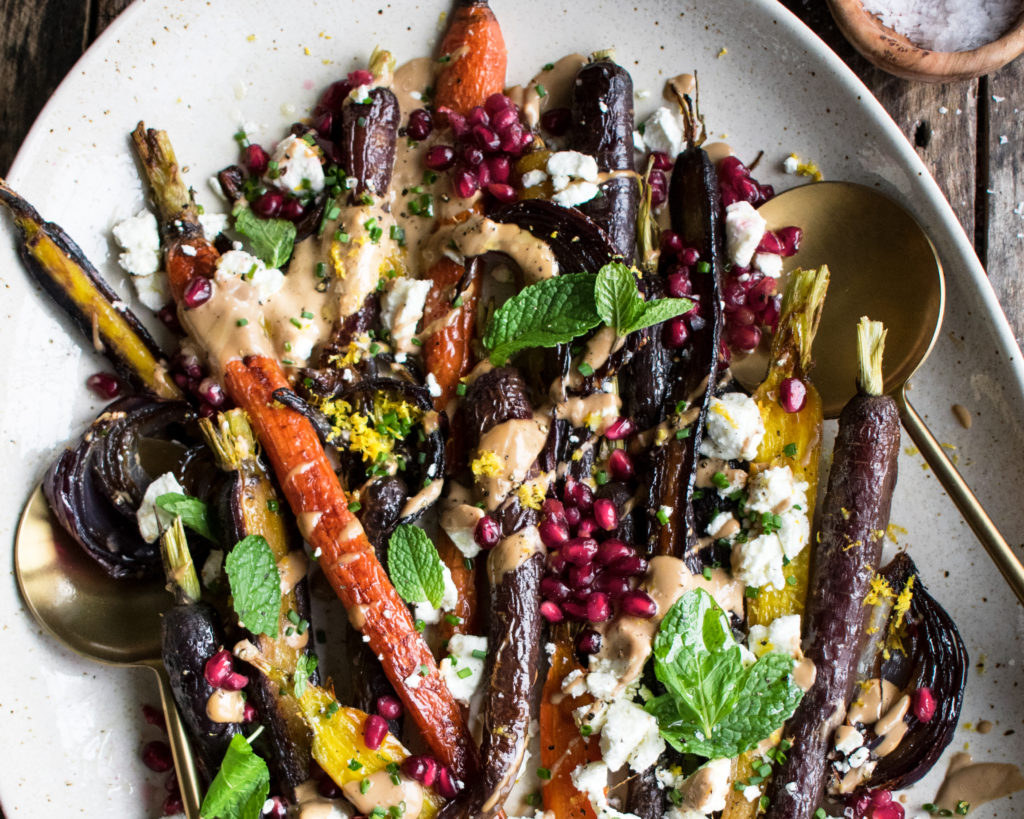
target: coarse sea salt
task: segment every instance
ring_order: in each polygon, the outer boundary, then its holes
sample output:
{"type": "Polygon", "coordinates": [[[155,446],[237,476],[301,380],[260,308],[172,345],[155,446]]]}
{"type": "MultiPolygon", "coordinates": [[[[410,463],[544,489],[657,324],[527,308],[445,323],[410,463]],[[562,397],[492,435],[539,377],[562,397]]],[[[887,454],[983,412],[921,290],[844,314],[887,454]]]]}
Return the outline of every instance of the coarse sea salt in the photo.
{"type": "Polygon", "coordinates": [[[930,50],[947,52],[970,50],[995,40],[1007,32],[1022,14],[1020,0],[864,0],[863,5],[866,11],[877,16],[883,24],[902,34],[919,46],[930,50]]]}

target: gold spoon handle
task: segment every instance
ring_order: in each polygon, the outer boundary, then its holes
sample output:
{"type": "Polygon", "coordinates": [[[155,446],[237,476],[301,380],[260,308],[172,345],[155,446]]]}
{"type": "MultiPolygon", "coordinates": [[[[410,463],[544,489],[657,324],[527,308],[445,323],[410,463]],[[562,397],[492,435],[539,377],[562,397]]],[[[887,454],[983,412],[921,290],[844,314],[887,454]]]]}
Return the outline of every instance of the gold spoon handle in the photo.
{"type": "Polygon", "coordinates": [[[895,395],[903,425],[941,484],[1000,571],[1020,602],[1024,605],[1024,567],[983,507],[944,452],[942,447],[910,404],[905,393],[905,387],[901,387],[895,395]]]}
{"type": "Polygon", "coordinates": [[[174,701],[167,672],[163,664],[151,666],[157,677],[168,736],[181,793],[186,819],[200,819],[201,785],[186,730],[174,701]]]}

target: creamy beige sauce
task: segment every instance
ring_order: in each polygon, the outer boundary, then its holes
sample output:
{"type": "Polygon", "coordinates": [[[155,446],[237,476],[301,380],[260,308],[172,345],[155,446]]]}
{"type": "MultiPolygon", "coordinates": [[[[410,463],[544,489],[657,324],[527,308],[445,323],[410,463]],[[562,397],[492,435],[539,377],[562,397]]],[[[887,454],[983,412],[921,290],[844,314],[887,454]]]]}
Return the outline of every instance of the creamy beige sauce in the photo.
{"type": "Polygon", "coordinates": [[[484,510],[470,503],[457,499],[453,491],[449,497],[444,500],[441,505],[440,524],[443,529],[448,532],[457,531],[474,530],[478,522],[485,514],[484,510]]]}
{"type": "Polygon", "coordinates": [[[723,473],[731,484],[738,484],[742,486],[746,483],[747,473],[741,469],[733,468],[729,466],[727,461],[715,458],[702,458],[698,460],[695,482],[696,488],[717,488],[713,480],[716,473],[723,473]]]}
{"type": "Polygon", "coordinates": [[[795,662],[792,674],[792,679],[795,685],[805,692],[809,691],[815,682],[817,669],[813,661],[810,658],[804,657],[795,662]]]}
{"type": "Polygon", "coordinates": [[[399,781],[397,785],[393,782],[390,773],[384,768],[362,779],[353,780],[342,786],[343,793],[361,815],[369,815],[375,808],[380,807],[389,810],[404,803],[406,809],[400,815],[402,819],[416,819],[422,810],[424,798],[422,785],[401,774],[397,774],[399,781]],[[369,787],[362,793],[364,780],[369,782],[369,787]]]}
{"type": "Polygon", "coordinates": [[[969,409],[959,404],[953,404],[951,409],[959,424],[965,429],[969,429],[972,427],[973,421],[972,415],[969,409]]]}
{"type": "Polygon", "coordinates": [[[650,562],[649,570],[641,586],[655,601],[658,609],[652,618],[622,616],[599,628],[603,637],[601,649],[596,658],[610,661],[623,669],[617,691],[621,692],[640,675],[652,649],[652,641],[661,621],[673,604],[687,592],[696,588],[704,588],[724,610],[742,616],[745,586],[723,569],[712,569],[710,580],[701,575],[692,574],[682,560],[668,556],[655,556],[650,562]]]}
{"type": "Polygon", "coordinates": [[[308,569],[308,562],[305,552],[301,550],[291,550],[276,563],[281,580],[281,595],[286,595],[291,592],[298,583],[306,576],[308,569]]]}
{"type": "Polygon", "coordinates": [[[460,263],[467,257],[479,256],[489,252],[502,252],[512,258],[522,270],[526,285],[558,275],[558,263],[549,245],[526,230],[512,224],[500,224],[479,215],[472,215],[460,223],[442,227],[422,245],[422,256],[425,267],[429,268],[441,258],[447,256],[460,263]]]}
{"type": "Polygon", "coordinates": [[[314,779],[303,783],[296,788],[297,814],[298,819],[337,819],[337,817],[346,815],[344,808],[346,803],[341,800],[330,800],[319,795],[317,783],[314,779]]]}
{"type": "Polygon", "coordinates": [[[507,572],[513,571],[529,559],[534,554],[542,553],[546,551],[536,526],[528,526],[503,539],[488,553],[487,564],[488,574],[492,589],[496,589],[507,572]]]}
{"type": "Polygon", "coordinates": [[[889,681],[876,678],[869,681],[855,698],[847,713],[846,720],[851,725],[861,723],[868,725],[872,725],[876,722],[889,710],[900,695],[899,689],[889,681]]]}
{"type": "Polygon", "coordinates": [[[603,326],[587,341],[583,361],[596,371],[606,363],[612,354],[620,350],[625,344],[625,337],[617,335],[613,327],[603,326]]]}
{"type": "Polygon", "coordinates": [[[404,518],[424,511],[434,504],[440,496],[443,488],[443,478],[434,479],[406,501],[400,513],[400,518],[404,518]]]}
{"type": "Polygon", "coordinates": [[[499,471],[494,475],[481,475],[477,477],[478,486],[487,509],[496,509],[515,487],[524,481],[536,459],[542,450],[548,436],[548,428],[534,419],[513,419],[496,425],[481,436],[478,451],[495,453],[499,464],[499,471]]]}
{"type": "Polygon", "coordinates": [[[682,73],[668,79],[665,84],[663,91],[663,96],[667,101],[678,104],[681,96],[689,96],[693,97],[697,90],[696,77],[690,73],[682,73]]]}
{"type": "Polygon", "coordinates": [[[1006,763],[974,763],[970,755],[966,753],[955,753],[951,760],[944,780],[939,789],[934,802],[940,809],[955,810],[958,803],[962,801],[969,804],[972,812],[981,804],[1024,790],[1024,775],[1018,765],[1006,763]]]}
{"type": "Polygon", "coordinates": [[[506,91],[507,95],[520,106],[524,119],[531,128],[536,128],[543,112],[550,109],[570,107],[573,84],[579,71],[588,61],[584,55],[574,53],[560,59],[534,76],[525,86],[514,86],[506,91]],[[543,95],[538,86],[544,89],[543,95]]]}
{"type": "Polygon", "coordinates": [[[241,691],[230,691],[223,689],[216,689],[207,700],[206,709],[207,716],[212,722],[221,724],[242,722],[244,718],[245,702],[241,691]]]}
{"type": "Polygon", "coordinates": [[[716,164],[723,159],[730,156],[734,156],[735,152],[732,146],[724,142],[707,143],[702,146],[712,163],[716,164]]]}
{"type": "Polygon", "coordinates": [[[613,393],[597,392],[585,397],[570,397],[557,405],[555,414],[558,419],[567,420],[575,427],[588,426],[595,435],[602,435],[612,423],[620,416],[621,400],[619,396],[613,393]]]}

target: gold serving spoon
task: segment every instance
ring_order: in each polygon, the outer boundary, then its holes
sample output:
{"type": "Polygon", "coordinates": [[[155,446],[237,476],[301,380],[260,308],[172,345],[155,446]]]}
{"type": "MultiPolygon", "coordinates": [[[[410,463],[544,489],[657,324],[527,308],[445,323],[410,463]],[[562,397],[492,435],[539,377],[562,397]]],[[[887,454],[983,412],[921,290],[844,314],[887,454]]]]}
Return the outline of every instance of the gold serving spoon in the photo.
{"type": "Polygon", "coordinates": [[[63,530],[52,516],[41,488],[37,487],[22,513],[15,538],[14,561],[16,577],[24,601],[36,620],[55,638],[76,653],[91,660],[115,666],[149,668],[156,675],[170,743],[187,819],[200,819],[201,787],[186,732],[172,697],[169,679],[161,658],[161,614],[172,605],[172,598],[160,582],[137,582],[111,579],[63,530]]]}
{"type": "Polygon", "coordinates": [[[1024,567],[907,398],[908,381],[924,362],[939,335],[944,311],[945,287],[941,263],[925,232],[902,206],[871,187],[839,181],[807,184],[782,193],[758,209],[772,230],[796,224],[805,230],[799,253],[786,260],[788,270],[796,267],[811,268],[827,264],[831,273],[829,290],[814,347],[814,382],[822,397],[825,416],[835,419],[856,390],[855,328],[860,315],[883,322],[888,331],[885,350],[885,389],[897,401],[903,426],[1020,601],[1024,604],[1024,567]]]}

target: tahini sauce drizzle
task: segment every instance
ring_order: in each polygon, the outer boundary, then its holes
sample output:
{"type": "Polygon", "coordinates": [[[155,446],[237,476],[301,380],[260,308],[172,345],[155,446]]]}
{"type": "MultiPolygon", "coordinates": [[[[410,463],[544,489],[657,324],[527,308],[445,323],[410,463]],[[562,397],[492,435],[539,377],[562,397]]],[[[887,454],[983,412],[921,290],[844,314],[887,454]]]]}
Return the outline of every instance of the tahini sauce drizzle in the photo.
{"type": "Polygon", "coordinates": [[[1006,763],[973,763],[971,755],[964,753],[955,753],[950,761],[947,772],[934,801],[940,809],[955,810],[958,803],[962,801],[970,804],[972,811],[981,804],[1024,790],[1024,775],[1017,765],[1006,763]]]}
{"type": "Polygon", "coordinates": [[[574,80],[580,69],[587,64],[587,57],[574,52],[562,58],[544,69],[532,78],[526,86],[515,86],[507,90],[507,94],[521,109],[525,120],[533,129],[538,125],[541,114],[546,110],[569,107],[571,103],[571,94],[574,80]],[[544,89],[545,94],[541,94],[539,87],[544,89]]]}

